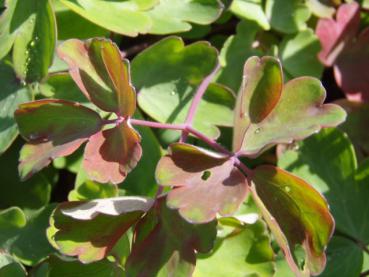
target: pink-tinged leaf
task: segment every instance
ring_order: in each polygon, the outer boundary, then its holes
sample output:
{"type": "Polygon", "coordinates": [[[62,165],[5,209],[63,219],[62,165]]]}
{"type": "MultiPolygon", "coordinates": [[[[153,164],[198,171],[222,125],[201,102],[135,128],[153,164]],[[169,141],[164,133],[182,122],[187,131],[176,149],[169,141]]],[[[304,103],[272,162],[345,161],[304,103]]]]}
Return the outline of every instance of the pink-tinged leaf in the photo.
{"type": "Polygon", "coordinates": [[[104,39],[93,39],[85,42],[75,39],[64,42],[58,49],[58,54],[64,61],[68,63],[70,74],[84,94],[96,105],[103,110],[113,112],[125,117],[133,116],[136,106],[136,96],[134,88],[131,84],[128,61],[122,61],[121,55],[119,49],[112,41],[104,39]]]}
{"type": "Polygon", "coordinates": [[[92,135],[99,131],[102,126],[102,121],[99,115],[92,110],[77,103],[68,101],[48,99],[36,101],[23,104],[15,111],[15,118],[21,134],[28,142],[21,151],[19,169],[21,179],[25,180],[49,164],[53,159],[71,154],[84,142],[92,135]]]}
{"type": "Polygon", "coordinates": [[[142,217],[153,205],[153,200],[139,197],[117,197],[119,198],[100,199],[87,202],[68,202],[60,204],[51,216],[50,225],[47,231],[48,237],[51,244],[64,254],[70,256],[78,256],[78,259],[84,263],[88,263],[100,260],[107,256],[111,250],[124,233],[142,217]]]}
{"type": "MultiPolygon", "coordinates": [[[[262,103],[265,107],[267,102],[272,101],[271,109],[267,115],[259,120],[253,120],[253,115],[251,109],[244,109],[243,119],[237,121],[234,127],[235,133],[234,143],[235,149],[239,154],[253,157],[258,155],[267,149],[279,143],[290,143],[295,140],[300,140],[318,131],[323,127],[332,127],[337,125],[344,121],[346,114],[342,108],[333,104],[323,104],[326,94],[325,90],[318,79],[310,77],[300,77],[287,82],[282,88],[281,96],[277,99],[277,92],[275,97],[268,97],[266,91],[264,94],[260,93],[260,96],[267,100],[258,100],[258,103],[262,103]],[[240,128],[245,131],[240,132],[240,128]],[[277,100],[276,104],[273,103],[277,100]]],[[[254,75],[261,74],[257,71],[251,71],[244,75],[245,81],[240,91],[239,102],[243,97],[242,95],[254,94],[252,87],[247,85],[247,80],[254,80],[254,75]]],[[[269,82],[276,82],[275,87],[280,87],[280,78],[270,78],[269,82]]],[[[240,116],[242,108],[236,107],[236,118],[240,116]]],[[[273,88],[273,84],[269,84],[267,88],[273,88]]],[[[273,59],[279,63],[277,59],[270,57],[268,58],[273,59]]],[[[262,68],[258,70],[266,70],[262,68]]]]}
{"type": "Polygon", "coordinates": [[[192,276],[196,260],[196,253],[206,253],[212,249],[216,235],[216,220],[205,224],[190,224],[181,217],[176,210],[172,210],[166,207],[165,199],[161,198],[153,208],[136,226],[134,234],[134,239],[131,253],[126,262],[126,273],[127,277],[145,277],[158,276],[159,272],[166,272],[165,276],[192,276]]]}
{"type": "Polygon", "coordinates": [[[327,66],[332,66],[344,48],[346,48],[348,43],[350,43],[356,34],[359,27],[360,21],[360,7],[358,3],[352,2],[353,3],[341,5],[337,12],[336,20],[330,19],[320,19],[317,24],[316,33],[319,38],[321,43],[322,49],[318,56],[321,62],[327,66]]]}
{"type": "Polygon", "coordinates": [[[91,179],[101,183],[109,183],[117,184],[122,182],[130,171],[136,166],[142,155],[142,149],[140,144],[141,138],[139,134],[125,121],[114,128],[105,130],[97,133],[89,139],[89,141],[86,146],[83,165],[86,171],[91,179]]]}
{"type": "Polygon", "coordinates": [[[246,177],[234,166],[233,160],[226,156],[214,153],[188,144],[180,143],[170,145],[169,154],[163,157],[159,162],[156,171],[156,178],[158,183],[163,186],[174,186],[175,188],[168,193],[167,204],[170,208],[179,209],[179,212],[188,222],[201,223],[209,222],[215,218],[218,213],[224,216],[232,215],[236,211],[247,195],[248,189],[246,177]]]}
{"type": "Polygon", "coordinates": [[[234,128],[233,145],[233,151],[239,151],[242,145],[245,132],[251,123],[257,123],[261,121],[270,113],[277,103],[281,94],[283,83],[282,69],[279,61],[272,57],[268,57],[268,56],[260,58],[255,56],[248,59],[244,65],[243,80],[238,97],[234,114],[234,126],[238,126],[234,128]]]}
{"type": "Polygon", "coordinates": [[[362,101],[369,102],[369,28],[367,28],[359,35],[357,39],[350,44],[348,46],[341,54],[338,58],[334,66],[334,72],[336,81],[345,93],[348,99],[354,101],[362,101]]]}
{"type": "Polygon", "coordinates": [[[317,275],[324,269],[326,261],[325,249],[334,231],[334,221],[332,216],[329,211],[327,203],[320,193],[303,180],[285,171],[275,167],[267,165],[258,167],[253,171],[251,192],[266,221],[283,251],[290,266],[297,276],[304,276],[317,275]],[[294,252],[299,245],[304,249],[305,259],[304,268],[300,268],[296,260],[294,252]]]}
{"type": "Polygon", "coordinates": [[[49,165],[55,158],[67,156],[71,154],[79,148],[87,139],[86,137],[81,139],[77,139],[60,145],[53,145],[53,142],[49,141],[44,143],[34,144],[28,143],[23,146],[20,153],[19,164],[18,169],[20,177],[22,181],[26,180],[36,173],[49,165]]]}

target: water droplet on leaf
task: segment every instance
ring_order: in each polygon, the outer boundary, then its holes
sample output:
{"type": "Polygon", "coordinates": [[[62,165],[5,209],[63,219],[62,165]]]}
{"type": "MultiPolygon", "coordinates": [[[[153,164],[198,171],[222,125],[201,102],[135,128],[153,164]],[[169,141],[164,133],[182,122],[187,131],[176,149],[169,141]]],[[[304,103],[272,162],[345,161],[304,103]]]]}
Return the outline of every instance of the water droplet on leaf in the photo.
{"type": "Polygon", "coordinates": [[[257,128],[255,131],[255,134],[259,134],[261,132],[261,128],[257,128]]]}
{"type": "Polygon", "coordinates": [[[292,189],[288,186],[285,186],[284,189],[288,194],[291,190],[292,189]]]}
{"type": "Polygon", "coordinates": [[[176,96],[176,92],[175,91],[171,91],[170,95],[174,96],[175,94],[176,96]]]}
{"type": "Polygon", "coordinates": [[[30,44],[31,47],[34,47],[35,45],[35,41],[31,41],[30,44]]]}

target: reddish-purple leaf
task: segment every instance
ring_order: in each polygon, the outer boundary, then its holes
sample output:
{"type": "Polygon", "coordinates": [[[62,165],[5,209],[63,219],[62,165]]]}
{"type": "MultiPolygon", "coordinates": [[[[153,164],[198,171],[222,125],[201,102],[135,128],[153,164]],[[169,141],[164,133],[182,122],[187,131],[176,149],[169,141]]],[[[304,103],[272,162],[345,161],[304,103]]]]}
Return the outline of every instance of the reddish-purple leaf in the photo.
{"type": "Polygon", "coordinates": [[[338,58],[334,66],[334,71],[336,82],[343,90],[349,100],[356,101],[369,101],[369,27],[361,33],[355,41],[348,45],[338,58]]]}
{"type": "Polygon", "coordinates": [[[65,255],[72,256],[78,256],[79,260],[85,263],[101,260],[108,255],[110,251],[125,232],[143,216],[153,205],[153,200],[139,197],[117,197],[119,198],[100,199],[87,202],[67,202],[60,204],[51,216],[50,226],[47,231],[48,237],[52,245],[65,255]]]}
{"type": "Polygon", "coordinates": [[[232,215],[238,208],[245,198],[248,191],[246,178],[234,165],[233,160],[226,156],[211,152],[188,144],[180,143],[170,145],[169,154],[164,157],[160,160],[156,170],[156,177],[159,184],[163,186],[175,186],[175,188],[169,192],[167,199],[167,204],[170,208],[179,209],[179,213],[190,222],[200,223],[209,222],[215,218],[217,213],[225,216],[232,215]]]}
{"type": "Polygon", "coordinates": [[[336,20],[330,19],[320,19],[317,25],[316,33],[320,40],[322,47],[322,49],[318,56],[321,62],[327,66],[332,66],[344,48],[346,48],[348,43],[350,43],[353,38],[356,34],[359,27],[360,21],[360,7],[358,3],[354,2],[349,4],[345,4],[341,5],[337,12],[336,20]]]}
{"type": "Polygon", "coordinates": [[[150,212],[136,225],[132,250],[126,262],[126,271],[127,277],[145,277],[158,276],[158,272],[165,272],[167,276],[191,276],[196,262],[196,252],[205,253],[211,250],[216,236],[216,220],[205,224],[190,224],[181,217],[176,210],[167,209],[164,198],[158,200],[156,204],[150,212]]]}
{"type": "Polygon", "coordinates": [[[140,159],[142,154],[142,149],[140,144],[141,138],[139,134],[125,121],[114,128],[105,130],[95,134],[94,136],[90,137],[89,141],[86,146],[84,160],[84,166],[90,178],[101,183],[111,182],[109,183],[117,184],[123,181],[128,173],[134,168],[140,159]]]}
{"type": "Polygon", "coordinates": [[[84,94],[96,105],[100,108],[106,111],[114,112],[122,116],[127,117],[132,116],[136,107],[136,96],[134,88],[131,84],[128,61],[122,61],[119,49],[112,41],[104,39],[94,39],[84,42],[73,39],[65,42],[58,48],[58,53],[61,58],[68,63],[70,74],[84,94]]]}
{"type": "Polygon", "coordinates": [[[334,221],[332,216],[329,211],[327,203],[320,193],[307,183],[301,179],[285,171],[273,166],[266,165],[257,167],[253,173],[251,190],[253,197],[260,209],[265,219],[275,236],[277,241],[282,249],[291,268],[297,276],[307,276],[319,274],[325,268],[326,258],[324,251],[333,233],[334,227],[334,221]],[[305,263],[304,268],[300,268],[296,262],[294,253],[297,246],[301,246],[305,252],[305,263]]]}
{"type": "Polygon", "coordinates": [[[21,152],[19,169],[21,178],[26,179],[49,164],[55,158],[68,155],[72,153],[89,137],[99,131],[102,126],[102,121],[99,115],[92,110],[77,103],[68,101],[48,99],[50,100],[41,100],[23,104],[15,111],[15,118],[21,134],[29,143],[24,146],[21,152]]]}

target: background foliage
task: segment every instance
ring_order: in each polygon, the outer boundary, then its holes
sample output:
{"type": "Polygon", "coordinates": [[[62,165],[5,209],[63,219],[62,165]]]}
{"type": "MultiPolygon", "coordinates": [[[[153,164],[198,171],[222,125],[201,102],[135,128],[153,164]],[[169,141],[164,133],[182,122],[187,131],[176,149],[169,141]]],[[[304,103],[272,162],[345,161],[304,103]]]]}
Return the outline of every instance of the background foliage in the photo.
{"type": "MultiPolygon", "coordinates": [[[[104,199],[121,196],[154,197],[158,189],[157,183],[182,186],[165,175],[175,161],[175,155],[160,160],[169,168],[158,169],[164,177],[155,176],[155,168],[169,145],[179,139],[181,132],[134,126],[141,136],[141,146],[129,160],[142,159],[136,164],[118,172],[110,167],[101,175],[91,175],[96,164],[83,162],[84,156],[96,158],[95,148],[100,138],[94,135],[102,120],[112,119],[110,113],[117,110],[124,115],[164,123],[182,124],[186,119],[193,97],[207,75],[211,80],[193,120],[193,128],[232,150],[233,112],[241,83],[244,63],[251,56],[275,56],[281,61],[284,79],[282,83],[301,76],[310,76],[320,79],[327,92],[326,102],[335,103],[344,108],[348,114],[345,122],[336,128],[327,128],[300,142],[289,124],[300,117],[311,123],[310,110],[298,105],[296,101],[282,107],[292,113],[287,117],[280,117],[281,122],[250,126],[256,130],[247,139],[250,148],[241,147],[248,155],[265,147],[255,132],[273,127],[297,141],[282,137],[277,139],[279,145],[266,151],[255,159],[243,158],[243,162],[253,168],[261,164],[276,165],[293,173],[302,185],[307,182],[326,197],[336,224],[335,232],[328,245],[326,269],[318,276],[343,276],[352,277],[369,275],[369,142],[368,122],[369,118],[369,1],[317,0],[175,0],[2,0],[0,4],[0,227],[0,276],[173,276],[188,276],[193,270],[193,276],[294,276],[287,264],[275,237],[270,232],[253,200],[248,196],[234,215],[219,218],[216,233],[214,215],[204,218],[182,211],[181,202],[172,191],[169,195],[171,207],[177,208],[186,219],[202,221],[200,225],[191,224],[161,201],[149,210],[150,202],[132,198],[115,202],[116,207],[127,207],[125,201],[134,208],[112,215],[104,211],[104,199]],[[132,83],[137,93],[137,105],[116,106],[115,92],[118,86],[107,79],[96,81],[98,53],[87,50],[82,41],[93,37],[108,38],[118,45],[120,52],[115,52],[112,44],[100,39],[89,43],[91,49],[100,46],[130,61],[130,69],[125,62],[120,72],[131,72],[132,83]],[[42,152],[32,144],[24,144],[20,135],[31,137],[24,125],[42,129],[43,124],[54,125],[53,133],[62,145],[68,139],[62,126],[80,134],[67,148],[60,148],[42,152]],[[14,113],[21,103],[43,99],[61,99],[52,110],[45,107],[43,122],[31,113],[24,117],[18,114],[17,125],[14,113]],[[96,209],[85,207],[91,214],[75,212],[75,201],[96,200],[96,209]],[[92,135],[96,144],[80,148],[69,156],[61,155],[86,142],[92,135]],[[77,109],[67,101],[79,102],[88,108],[77,109]],[[133,228],[129,227],[144,214],[144,218],[133,228]],[[81,118],[78,125],[69,115],[81,118]],[[81,123],[87,118],[90,123],[87,127],[81,123]],[[70,211],[69,218],[62,210],[70,211]],[[98,93],[91,96],[92,89],[98,93]]],[[[113,150],[139,140],[132,128],[125,125],[110,136],[116,138],[123,133],[130,141],[114,139],[113,150]]],[[[266,186],[274,186],[272,181],[263,179],[263,167],[257,167],[255,181],[258,194],[266,186]]],[[[275,202],[270,198],[268,209],[284,210],[283,199],[275,202]]],[[[189,186],[184,187],[191,195],[200,195],[192,202],[199,203],[204,195],[189,186]]],[[[211,172],[234,170],[217,164],[210,168],[211,172]]],[[[187,141],[197,146],[207,146],[192,135],[187,141]]],[[[300,266],[307,262],[297,248],[295,253],[300,266]]],[[[281,170],[275,175],[289,183],[289,177],[281,170]]],[[[300,197],[299,187],[291,187],[294,197],[300,197]]],[[[300,208],[309,214],[309,208],[300,203],[300,208]]],[[[182,150],[171,145],[172,153],[182,150]]],[[[226,208],[217,206],[221,215],[226,208]]],[[[207,159],[202,152],[198,159],[207,159]]],[[[37,139],[44,139],[39,132],[37,139]]]]}

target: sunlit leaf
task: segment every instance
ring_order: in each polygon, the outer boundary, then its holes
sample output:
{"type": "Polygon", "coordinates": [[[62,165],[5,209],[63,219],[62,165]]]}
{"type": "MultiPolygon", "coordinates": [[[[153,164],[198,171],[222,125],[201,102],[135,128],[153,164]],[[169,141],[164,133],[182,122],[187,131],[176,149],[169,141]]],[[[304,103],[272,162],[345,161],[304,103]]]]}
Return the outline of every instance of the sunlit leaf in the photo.
{"type": "Polygon", "coordinates": [[[332,129],[328,129],[298,144],[298,149],[286,151],[280,158],[278,164],[307,181],[326,196],[329,202],[331,210],[336,222],[336,228],[342,232],[351,236],[365,244],[369,244],[369,227],[366,223],[369,219],[369,205],[367,200],[367,196],[369,192],[368,179],[369,181],[369,160],[364,161],[358,167],[354,150],[347,136],[338,130],[332,129]]]}
{"type": "Polygon", "coordinates": [[[316,33],[320,40],[322,46],[322,50],[319,54],[319,60],[327,66],[332,66],[336,60],[339,55],[342,51],[356,34],[359,27],[360,22],[359,5],[355,1],[349,4],[345,4],[341,5],[337,12],[336,20],[330,19],[319,19],[316,29],[316,33]]]}
{"type": "Polygon", "coordinates": [[[11,145],[18,134],[18,129],[15,122],[13,114],[19,104],[30,101],[31,99],[31,93],[27,88],[22,86],[14,73],[12,67],[2,62],[0,64],[0,82],[2,85],[0,104],[0,155],[11,145]]]}
{"type": "Polygon", "coordinates": [[[208,254],[203,254],[197,255],[198,259],[193,277],[205,277],[209,276],[218,277],[229,276],[236,277],[251,276],[268,277],[273,276],[274,270],[274,254],[264,224],[259,221],[256,223],[251,225],[247,225],[240,230],[236,230],[227,237],[221,239],[217,239],[213,250],[208,254]]]}
{"type": "Polygon", "coordinates": [[[238,92],[242,81],[242,74],[241,74],[245,61],[251,56],[258,55],[262,55],[261,51],[253,47],[253,42],[255,41],[257,32],[260,31],[260,27],[253,22],[247,21],[241,21],[237,26],[236,30],[236,34],[228,37],[223,46],[221,50],[219,58],[220,60],[221,69],[217,78],[217,82],[224,84],[231,88],[236,92],[238,92]]]}
{"type": "Polygon", "coordinates": [[[55,158],[68,155],[72,153],[84,142],[92,135],[99,131],[102,126],[102,121],[99,115],[95,112],[77,103],[61,100],[42,100],[26,103],[19,106],[15,113],[15,118],[21,134],[29,143],[24,146],[21,153],[19,170],[22,179],[27,179],[35,173],[45,167],[55,158]]]}
{"type": "Polygon", "coordinates": [[[308,8],[304,2],[297,0],[267,0],[265,5],[265,9],[266,15],[272,28],[278,31],[289,34],[297,32],[306,29],[306,22],[310,16],[310,12],[308,8]]]}
{"type": "Polygon", "coordinates": [[[141,136],[125,121],[116,127],[99,132],[92,136],[87,143],[84,158],[84,167],[90,178],[101,183],[105,183],[109,182],[115,184],[122,182],[129,172],[136,166],[142,155],[142,149],[140,145],[141,136]]]}
{"type": "Polygon", "coordinates": [[[99,1],[73,0],[61,0],[62,3],[72,10],[88,20],[102,27],[114,32],[129,36],[136,36],[140,33],[146,33],[152,28],[152,22],[150,17],[147,13],[147,11],[157,4],[158,0],[148,0],[138,1],[134,0],[124,1],[111,1],[103,0],[99,1]]]}
{"type": "Polygon", "coordinates": [[[205,224],[191,224],[184,220],[177,212],[166,207],[165,199],[161,198],[153,208],[136,227],[131,255],[128,258],[126,265],[127,277],[142,276],[191,276],[196,262],[196,253],[205,253],[211,250],[216,236],[216,220],[205,224]]]}
{"type": "Polygon", "coordinates": [[[145,212],[149,210],[152,205],[152,200],[144,198],[134,197],[121,197],[119,198],[113,198],[94,200],[87,202],[66,202],[59,205],[52,215],[51,225],[48,229],[48,237],[53,246],[57,248],[62,253],[69,256],[78,256],[79,260],[85,263],[101,260],[105,257],[114,246],[123,234],[134,224],[138,221],[145,212]]]}
{"type": "Polygon", "coordinates": [[[117,113],[122,116],[132,116],[136,107],[136,96],[134,88],[130,83],[129,65],[127,61],[122,61],[121,55],[118,47],[112,41],[104,39],[93,39],[86,42],[78,40],[72,39],[63,43],[58,49],[58,54],[69,66],[69,71],[72,77],[84,94],[89,99],[97,106],[103,110],[117,113]]]}
{"type": "MultiPolygon", "coordinates": [[[[164,39],[145,50],[135,57],[132,63],[132,77],[134,85],[140,90],[138,97],[138,102],[141,108],[154,119],[160,122],[164,122],[183,123],[184,122],[194,94],[197,87],[201,82],[216,67],[217,51],[206,42],[198,42],[185,47],[184,43],[180,38],[174,37],[170,37],[164,39]]],[[[234,103],[234,98],[231,92],[226,88],[217,84],[212,84],[208,89],[203,99],[200,104],[194,120],[194,127],[200,131],[212,137],[218,137],[220,133],[218,129],[215,125],[226,126],[232,126],[232,111],[234,103]]]]}
{"type": "Polygon", "coordinates": [[[332,18],[335,12],[335,9],[333,4],[332,2],[334,1],[326,0],[307,0],[306,3],[306,4],[309,8],[313,14],[319,17],[326,18],[332,18]]]}
{"type": "Polygon", "coordinates": [[[225,216],[234,214],[245,198],[248,191],[246,177],[234,166],[234,162],[226,156],[211,152],[188,144],[180,143],[175,143],[170,146],[169,154],[161,159],[156,170],[156,175],[158,183],[163,186],[174,186],[175,188],[169,192],[167,199],[167,204],[170,208],[179,209],[179,213],[190,222],[201,223],[208,222],[214,219],[217,213],[225,216]]]}
{"type": "Polygon", "coordinates": [[[244,19],[256,22],[259,26],[266,30],[270,30],[270,26],[267,18],[263,9],[262,2],[261,0],[234,0],[231,5],[230,7],[230,11],[234,13],[236,15],[244,19]]]}
{"type": "Polygon", "coordinates": [[[325,268],[326,258],[324,251],[333,233],[334,225],[334,221],[328,209],[328,205],[326,201],[316,190],[303,180],[285,171],[272,166],[265,165],[257,167],[253,172],[252,179],[253,186],[252,189],[254,199],[259,207],[265,219],[275,236],[277,241],[282,249],[290,266],[296,275],[307,276],[320,273],[325,268]],[[296,260],[295,252],[298,246],[303,247],[305,258],[305,264],[302,269],[296,260]]]}
{"type": "Polygon", "coordinates": [[[221,13],[223,6],[221,1],[217,0],[208,0],[204,1],[192,0],[160,0],[154,8],[147,13],[151,18],[152,22],[152,26],[149,31],[149,33],[156,34],[167,34],[188,31],[192,28],[190,23],[194,23],[202,25],[208,25],[217,19],[221,13]]]}
{"type": "Polygon", "coordinates": [[[326,93],[319,80],[311,77],[302,77],[296,78],[288,82],[283,86],[280,66],[279,61],[271,57],[264,57],[260,59],[256,57],[252,57],[246,62],[244,72],[244,81],[239,95],[235,113],[235,133],[233,141],[233,146],[234,150],[248,156],[256,156],[266,149],[278,143],[290,143],[294,140],[300,140],[318,131],[323,127],[336,126],[344,120],[346,115],[345,111],[339,106],[332,104],[327,104],[323,105],[326,93]]]}

